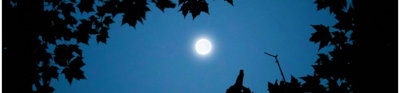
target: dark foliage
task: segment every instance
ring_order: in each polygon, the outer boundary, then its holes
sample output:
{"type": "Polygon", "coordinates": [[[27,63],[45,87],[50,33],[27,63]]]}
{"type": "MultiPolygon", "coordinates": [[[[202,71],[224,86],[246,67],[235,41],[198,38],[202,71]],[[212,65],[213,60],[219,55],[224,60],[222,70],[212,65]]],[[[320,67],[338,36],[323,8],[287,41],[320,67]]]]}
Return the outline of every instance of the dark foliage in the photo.
{"type": "Polygon", "coordinates": [[[177,5],[176,4],[168,0],[152,0],[152,2],[156,3],[156,6],[163,11],[164,11],[165,8],[173,8],[177,5]]]}
{"type": "Polygon", "coordinates": [[[268,88],[269,92],[274,93],[304,93],[304,89],[303,91],[300,87],[301,85],[299,81],[292,76],[291,82],[287,82],[281,81],[279,85],[277,81],[276,80],[274,84],[273,84],[269,82],[268,84],[268,88]]]}
{"type": "Polygon", "coordinates": [[[311,25],[316,31],[309,40],[315,43],[320,43],[319,50],[327,46],[331,46],[334,49],[326,53],[322,53],[318,54],[318,59],[313,67],[315,71],[313,75],[301,77],[305,82],[301,84],[293,76],[291,82],[287,82],[281,81],[279,85],[276,80],[275,84],[268,82],[268,90],[272,93],[302,93],[306,92],[317,93],[349,93],[388,92],[397,92],[397,86],[397,26],[396,1],[392,2],[381,1],[353,0],[349,3],[348,0],[316,0],[317,8],[318,10],[325,9],[329,9],[330,13],[335,14],[335,18],[339,21],[331,29],[325,25],[311,25]],[[326,87],[321,84],[320,80],[327,80],[326,87]]]}
{"type": "MultiPolygon", "coordinates": [[[[122,24],[127,24],[134,27],[138,21],[142,23],[145,19],[147,11],[151,10],[147,7],[148,3],[155,3],[156,6],[163,11],[167,8],[173,8],[177,5],[169,0],[152,0],[148,2],[147,0],[3,0],[3,49],[3,91],[14,93],[29,93],[33,92],[42,93],[48,93],[56,90],[50,85],[51,79],[58,79],[59,74],[63,74],[71,85],[73,80],[87,79],[81,69],[85,64],[83,61],[84,57],[81,50],[78,45],[83,44],[89,45],[90,36],[95,36],[97,42],[107,43],[109,26],[114,22],[113,18],[118,14],[123,14],[122,24]],[[87,18],[78,18],[71,15],[78,12],[92,14],[87,18]],[[54,50],[49,49],[48,46],[55,46],[54,50]]],[[[183,15],[186,16],[188,12],[192,13],[193,18],[199,15],[202,10],[208,13],[208,3],[204,0],[180,0],[179,3],[183,15]]],[[[227,1],[232,4],[232,0],[227,1]]]]}
{"type": "Polygon", "coordinates": [[[186,15],[190,12],[192,15],[193,19],[202,12],[209,13],[208,4],[206,1],[207,0],[179,0],[179,5],[181,5],[182,3],[182,5],[179,11],[181,11],[184,16],[186,17],[186,15]]]}

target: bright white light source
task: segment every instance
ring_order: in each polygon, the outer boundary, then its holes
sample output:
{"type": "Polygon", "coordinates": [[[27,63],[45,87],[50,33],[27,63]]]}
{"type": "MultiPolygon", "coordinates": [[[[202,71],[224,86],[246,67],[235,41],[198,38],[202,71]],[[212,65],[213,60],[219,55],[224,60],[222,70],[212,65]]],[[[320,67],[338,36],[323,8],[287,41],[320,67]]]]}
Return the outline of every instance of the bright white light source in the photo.
{"type": "Polygon", "coordinates": [[[210,41],[206,39],[201,39],[197,41],[195,45],[196,52],[201,55],[206,55],[210,53],[212,49],[212,45],[210,41]]]}

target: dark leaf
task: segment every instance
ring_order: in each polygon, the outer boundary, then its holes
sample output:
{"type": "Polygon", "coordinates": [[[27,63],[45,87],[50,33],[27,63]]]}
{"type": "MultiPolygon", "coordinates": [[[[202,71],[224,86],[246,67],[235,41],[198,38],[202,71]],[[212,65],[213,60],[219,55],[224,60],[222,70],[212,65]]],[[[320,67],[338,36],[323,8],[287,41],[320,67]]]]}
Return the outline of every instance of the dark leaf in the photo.
{"type": "Polygon", "coordinates": [[[70,16],[63,16],[66,18],[62,19],[58,17],[59,12],[55,11],[48,11],[44,12],[44,16],[42,17],[45,24],[44,25],[49,28],[45,29],[39,30],[40,33],[43,41],[53,44],[56,44],[56,40],[64,38],[66,40],[70,40],[72,35],[71,29],[69,28],[68,27],[69,24],[70,26],[77,23],[74,17],[70,16]]]}
{"type": "Polygon", "coordinates": [[[193,19],[197,18],[195,17],[199,15],[200,15],[201,12],[209,13],[208,4],[205,0],[183,0],[179,2],[181,3],[179,4],[183,4],[182,5],[179,11],[182,11],[182,13],[184,16],[185,18],[187,14],[189,11],[192,15],[193,19]]]}
{"type": "Polygon", "coordinates": [[[111,13],[113,17],[114,16],[116,15],[116,14],[121,12],[121,7],[119,7],[120,0],[111,0],[103,2],[106,4],[102,6],[97,6],[97,12],[96,14],[101,17],[102,17],[107,13],[111,13]]]}
{"type": "Polygon", "coordinates": [[[226,1],[232,5],[233,5],[233,0],[224,0],[226,1]]]}
{"type": "Polygon", "coordinates": [[[323,25],[312,25],[313,27],[317,32],[313,33],[311,39],[310,37],[310,41],[314,41],[314,43],[316,43],[320,42],[319,50],[327,45],[328,45],[328,44],[332,37],[329,30],[329,27],[327,27],[323,25]]]}
{"type": "Polygon", "coordinates": [[[122,10],[120,10],[124,13],[122,21],[122,24],[128,23],[128,25],[135,27],[137,22],[138,21],[142,23],[145,18],[146,12],[150,10],[146,5],[148,5],[147,4],[146,0],[123,0],[125,1],[121,2],[121,6],[120,6],[122,10]]]}
{"type": "Polygon", "coordinates": [[[82,50],[78,48],[80,47],[76,45],[67,45],[69,46],[62,44],[64,45],[57,45],[54,51],[55,56],[54,59],[55,63],[61,66],[67,66],[67,62],[69,62],[74,56],[73,54],[74,52],[80,55],[82,55],[82,50]]]}
{"type": "Polygon", "coordinates": [[[336,14],[336,18],[339,22],[334,25],[334,27],[341,30],[345,30],[346,32],[352,29],[353,29],[354,22],[353,22],[354,20],[353,9],[351,6],[347,12],[341,11],[337,13],[336,14]]]}
{"type": "Polygon", "coordinates": [[[52,78],[58,79],[58,67],[52,66],[48,67],[50,66],[45,66],[41,68],[43,68],[43,70],[42,77],[44,81],[50,81],[51,77],[52,78]]]}
{"type": "Polygon", "coordinates": [[[74,78],[78,80],[82,79],[86,79],[86,77],[84,75],[82,69],[81,71],[81,67],[85,65],[82,60],[82,56],[81,58],[80,56],[76,58],[67,66],[69,67],[64,68],[62,72],[63,73],[64,73],[66,78],[71,85],[72,81],[74,78]]]}
{"type": "Polygon", "coordinates": [[[169,0],[153,0],[154,3],[156,3],[156,6],[163,11],[164,11],[165,8],[175,8],[176,4],[172,2],[169,0]]]}
{"type": "Polygon", "coordinates": [[[105,25],[110,26],[108,25],[114,22],[112,18],[110,17],[112,16],[109,16],[105,17],[105,18],[103,22],[105,25]]]}
{"type": "Polygon", "coordinates": [[[69,65],[69,67],[75,69],[79,69],[86,64],[83,63],[83,57],[79,56],[77,57],[72,61],[71,62],[69,65]]]}
{"type": "Polygon", "coordinates": [[[87,44],[88,44],[88,41],[90,37],[90,34],[96,34],[97,32],[95,28],[93,28],[93,22],[92,22],[85,20],[81,20],[82,24],[81,24],[77,27],[77,31],[74,32],[74,37],[78,38],[77,39],[78,44],[79,43],[81,42],[87,44]]]}
{"type": "Polygon", "coordinates": [[[73,56],[72,51],[70,51],[68,46],[66,45],[57,45],[57,46],[54,51],[55,56],[54,59],[55,63],[61,66],[65,66],[67,65],[67,61],[69,61],[73,56]]]}
{"type": "Polygon", "coordinates": [[[94,11],[93,6],[95,0],[81,0],[79,4],[77,5],[79,9],[83,14],[84,10],[85,12],[89,12],[94,11]]]}

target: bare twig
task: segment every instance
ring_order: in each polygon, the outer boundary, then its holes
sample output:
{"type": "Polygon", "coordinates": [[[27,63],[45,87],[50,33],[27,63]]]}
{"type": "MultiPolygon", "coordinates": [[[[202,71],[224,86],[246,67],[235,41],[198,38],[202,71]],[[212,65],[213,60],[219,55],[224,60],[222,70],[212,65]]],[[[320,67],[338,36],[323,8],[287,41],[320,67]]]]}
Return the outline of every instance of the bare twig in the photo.
{"type": "Polygon", "coordinates": [[[277,55],[273,55],[266,52],[263,53],[265,54],[275,58],[276,62],[277,63],[282,76],[283,77],[283,81],[286,82],[283,72],[281,68],[277,57],[279,56],[277,55]]]}

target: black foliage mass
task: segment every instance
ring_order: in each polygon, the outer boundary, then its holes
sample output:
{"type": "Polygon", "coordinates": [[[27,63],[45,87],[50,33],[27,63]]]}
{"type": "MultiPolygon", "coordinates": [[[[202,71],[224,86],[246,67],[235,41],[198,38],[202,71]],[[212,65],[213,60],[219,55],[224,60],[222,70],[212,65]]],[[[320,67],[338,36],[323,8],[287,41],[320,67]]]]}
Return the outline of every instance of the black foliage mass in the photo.
{"type": "MultiPolygon", "coordinates": [[[[163,11],[168,8],[175,8],[177,4],[168,0],[80,0],[3,0],[3,44],[2,48],[3,52],[3,91],[9,93],[29,93],[33,92],[40,93],[49,93],[55,90],[49,83],[53,80],[57,80],[62,73],[71,85],[74,80],[86,79],[82,68],[85,64],[84,60],[84,56],[79,45],[89,45],[89,39],[94,36],[96,39],[97,43],[106,43],[109,37],[108,32],[110,28],[110,24],[114,23],[113,18],[118,14],[123,14],[122,24],[127,24],[133,27],[139,22],[143,23],[146,17],[146,12],[151,10],[148,7],[149,3],[154,3],[154,5],[163,11]],[[88,14],[88,17],[78,18],[72,14],[88,14]],[[50,46],[55,48],[49,48],[50,46]]],[[[194,18],[199,15],[201,11],[208,13],[208,3],[204,0],[180,0],[179,5],[181,6],[180,10],[185,17],[190,12],[194,18]]],[[[227,1],[232,5],[232,0],[227,1]]]]}
{"type": "Polygon", "coordinates": [[[94,5],[95,0],[81,0],[79,4],[77,6],[81,12],[89,12],[94,11],[93,7],[93,3],[94,5]]]}
{"type": "Polygon", "coordinates": [[[300,87],[301,85],[299,81],[292,76],[291,79],[291,81],[290,82],[286,82],[282,81],[278,84],[278,83],[276,80],[275,83],[270,83],[269,81],[268,86],[268,91],[272,93],[304,93],[304,92],[300,87]]]}
{"type": "Polygon", "coordinates": [[[310,41],[316,43],[320,43],[319,50],[328,46],[333,49],[326,53],[322,52],[317,55],[319,57],[313,66],[314,70],[314,74],[303,77],[299,77],[305,82],[300,84],[293,76],[291,82],[286,82],[282,81],[278,84],[277,80],[275,83],[268,82],[268,89],[270,93],[362,93],[377,92],[384,93],[397,91],[397,28],[397,10],[396,1],[391,2],[381,1],[357,0],[316,0],[317,8],[318,10],[325,9],[329,9],[329,13],[334,14],[338,22],[332,26],[320,24],[311,26],[317,31],[311,35],[310,41]],[[321,83],[321,80],[327,81],[327,83],[321,83]]]}

